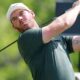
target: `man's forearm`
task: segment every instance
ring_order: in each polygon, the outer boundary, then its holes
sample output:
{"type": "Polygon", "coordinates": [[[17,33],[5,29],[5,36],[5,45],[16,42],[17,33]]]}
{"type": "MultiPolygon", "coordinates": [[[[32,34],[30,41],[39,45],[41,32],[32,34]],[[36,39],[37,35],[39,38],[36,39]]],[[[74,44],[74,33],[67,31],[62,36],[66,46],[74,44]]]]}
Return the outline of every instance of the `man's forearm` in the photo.
{"type": "MultiPolygon", "coordinates": [[[[58,18],[60,21],[63,21],[65,29],[66,28],[68,28],[72,26],[75,22],[79,13],[80,13],[80,5],[76,6],[67,11],[62,15],[59,17],[58,18]],[[66,25],[65,26],[65,24],[66,24],[66,25]]],[[[61,22],[61,23],[62,23],[63,22],[61,22]]]]}

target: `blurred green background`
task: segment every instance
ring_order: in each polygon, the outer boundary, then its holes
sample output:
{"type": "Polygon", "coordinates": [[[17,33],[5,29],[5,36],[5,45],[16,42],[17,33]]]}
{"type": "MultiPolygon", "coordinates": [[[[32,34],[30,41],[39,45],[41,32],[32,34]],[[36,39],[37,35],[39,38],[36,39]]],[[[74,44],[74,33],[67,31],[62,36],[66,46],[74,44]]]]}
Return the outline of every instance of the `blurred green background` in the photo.
{"type": "MultiPolygon", "coordinates": [[[[55,0],[0,0],[0,49],[4,48],[3,47],[17,39],[19,35],[20,34],[11,27],[12,26],[9,21],[8,21],[6,17],[6,13],[8,8],[11,3],[20,2],[22,2],[32,9],[35,13],[36,15],[36,19],[39,24],[40,25],[44,26],[44,25],[49,23],[55,16],[55,12],[56,2],[55,0]]],[[[14,44],[6,49],[4,51],[0,52],[0,80],[32,80],[32,78],[28,65],[26,64],[25,63],[20,54],[19,53],[17,45],[17,43],[14,44]]],[[[73,65],[75,71],[78,71],[78,54],[73,55],[72,53],[71,55],[71,61],[73,65]]]]}

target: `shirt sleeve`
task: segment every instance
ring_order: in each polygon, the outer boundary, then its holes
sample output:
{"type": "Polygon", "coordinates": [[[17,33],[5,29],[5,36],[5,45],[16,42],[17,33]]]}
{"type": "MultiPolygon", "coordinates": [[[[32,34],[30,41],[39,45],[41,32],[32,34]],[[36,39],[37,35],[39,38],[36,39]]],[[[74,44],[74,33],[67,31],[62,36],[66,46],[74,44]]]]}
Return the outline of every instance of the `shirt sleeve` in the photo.
{"type": "Polygon", "coordinates": [[[19,38],[18,42],[18,46],[20,50],[22,53],[23,54],[26,56],[30,57],[31,56],[35,54],[37,54],[37,49],[38,51],[41,47],[43,43],[42,38],[42,29],[40,28],[38,29],[30,29],[21,34],[21,36],[19,38]]]}
{"type": "Polygon", "coordinates": [[[73,52],[72,41],[72,36],[63,36],[63,40],[66,46],[66,50],[67,50],[69,54],[73,52]]]}

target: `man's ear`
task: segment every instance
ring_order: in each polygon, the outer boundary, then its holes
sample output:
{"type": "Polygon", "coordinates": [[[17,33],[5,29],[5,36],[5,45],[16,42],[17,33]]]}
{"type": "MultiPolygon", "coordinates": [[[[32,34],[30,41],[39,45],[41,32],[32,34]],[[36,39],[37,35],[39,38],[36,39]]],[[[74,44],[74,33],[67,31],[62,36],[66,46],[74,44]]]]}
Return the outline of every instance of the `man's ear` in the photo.
{"type": "Polygon", "coordinates": [[[35,14],[32,10],[31,13],[34,18],[35,16],[35,14]]]}
{"type": "Polygon", "coordinates": [[[11,20],[11,24],[13,28],[15,28],[12,22],[11,20]]]}
{"type": "Polygon", "coordinates": [[[16,29],[14,25],[12,23],[12,27],[15,29],[16,29]]]}
{"type": "Polygon", "coordinates": [[[12,27],[17,30],[17,29],[11,21],[11,23],[12,27]]]}
{"type": "Polygon", "coordinates": [[[21,32],[21,30],[20,29],[16,27],[12,24],[12,27],[17,31],[21,32]]]}

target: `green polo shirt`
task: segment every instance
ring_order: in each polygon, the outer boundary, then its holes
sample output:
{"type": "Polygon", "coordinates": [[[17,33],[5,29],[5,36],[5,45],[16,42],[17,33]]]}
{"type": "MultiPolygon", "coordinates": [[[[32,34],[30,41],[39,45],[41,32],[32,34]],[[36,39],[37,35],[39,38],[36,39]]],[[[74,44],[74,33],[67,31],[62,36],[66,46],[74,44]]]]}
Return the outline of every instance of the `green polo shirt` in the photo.
{"type": "Polygon", "coordinates": [[[33,79],[34,80],[75,80],[74,78],[74,74],[71,63],[70,64],[69,57],[69,53],[71,53],[73,51],[72,46],[71,38],[69,37],[62,37],[62,36],[51,40],[49,43],[45,44],[43,43],[42,38],[42,30],[41,28],[39,29],[30,29],[26,31],[21,34],[18,40],[18,47],[21,54],[25,61],[29,66],[32,73],[33,79]]]}

